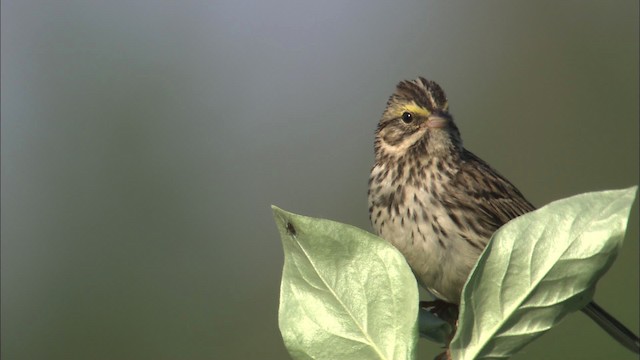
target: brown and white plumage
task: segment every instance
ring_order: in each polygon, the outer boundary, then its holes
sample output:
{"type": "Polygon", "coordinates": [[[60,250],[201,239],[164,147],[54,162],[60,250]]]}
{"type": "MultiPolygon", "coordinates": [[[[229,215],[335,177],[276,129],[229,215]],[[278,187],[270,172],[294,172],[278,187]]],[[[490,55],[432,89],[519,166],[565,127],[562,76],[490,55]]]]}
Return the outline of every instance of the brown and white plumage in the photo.
{"type": "Polygon", "coordinates": [[[413,82],[400,82],[395,94],[391,96],[376,132],[376,163],[371,173],[369,193],[369,202],[372,223],[379,235],[391,242],[404,254],[420,283],[439,298],[451,303],[459,303],[462,287],[471,269],[492,233],[509,220],[534,208],[512,184],[483,161],[463,147],[459,132],[448,111],[447,99],[441,88],[434,82],[421,78],[413,82]],[[429,119],[437,119],[435,126],[429,126],[429,119]],[[406,121],[403,117],[409,116],[411,121],[406,121]]]}
{"type": "MultiPolygon", "coordinates": [[[[464,148],[460,133],[450,114],[445,92],[434,82],[421,77],[413,81],[404,81],[399,83],[394,94],[390,97],[376,131],[375,148],[375,164],[370,174],[368,199],[370,216],[375,232],[399,249],[412,269],[419,283],[441,300],[455,304],[460,302],[462,288],[471,270],[491,236],[497,229],[510,220],[535,209],[516,187],[484,161],[464,148]]],[[[584,311],[624,345],[638,352],[638,338],[592,302],[584,311]]]]}

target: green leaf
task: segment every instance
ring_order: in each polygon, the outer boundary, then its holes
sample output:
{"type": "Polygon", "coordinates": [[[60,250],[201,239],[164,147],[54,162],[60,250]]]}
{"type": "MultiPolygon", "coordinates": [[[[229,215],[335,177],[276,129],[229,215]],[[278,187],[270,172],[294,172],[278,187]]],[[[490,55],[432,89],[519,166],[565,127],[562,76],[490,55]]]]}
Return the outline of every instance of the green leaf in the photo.
{"type": "Polygon", "coordinates": [[[283,244],[285,259],[281,287],[279,315],[279,325],[286,347],[294,359],[413,359],[417,337],[418,293],[416,281],[403,256],[390,244],[378,237],[354,227],[330,221],[305,217],[289,213],[272,206],[283,244]]]}
{"type": "Polygon", "coordinates": [[[637,186],[628,189],[584,194],[554,202],[538,210],[515,219],[504,226],[495,233],[472,273],[463,291],[458,331],[450,346],[452,357],[457,360],[507,358],[556,324],[566,315],[585,306],[592,298],[597,280],[603,275],[613,262],[622,243],[631,206],[635,197],[637,186]]]}

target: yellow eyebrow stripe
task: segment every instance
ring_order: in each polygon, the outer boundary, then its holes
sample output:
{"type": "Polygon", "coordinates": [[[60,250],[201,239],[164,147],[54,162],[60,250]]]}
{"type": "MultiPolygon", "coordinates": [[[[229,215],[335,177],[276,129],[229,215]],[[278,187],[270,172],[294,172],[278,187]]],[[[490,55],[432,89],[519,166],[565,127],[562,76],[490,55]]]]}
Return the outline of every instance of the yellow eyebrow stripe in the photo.
{"type": "Polygon", "coordinates": [[[430,112],[426,109],[420,106],[418,106],[415,102],[411,102],[411,103],[404,104],[403,109],[404,107],[404,111],[407,111],[413,114],[423,116],[429,116],[430,112]]]}

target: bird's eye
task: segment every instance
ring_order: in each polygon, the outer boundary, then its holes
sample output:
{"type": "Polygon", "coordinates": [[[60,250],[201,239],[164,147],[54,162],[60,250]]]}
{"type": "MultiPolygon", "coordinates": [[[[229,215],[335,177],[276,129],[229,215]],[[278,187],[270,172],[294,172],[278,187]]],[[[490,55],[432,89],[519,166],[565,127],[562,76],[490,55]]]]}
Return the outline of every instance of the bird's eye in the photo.
{"type": "Polygon", "coordinates": [[[413,115],[409,112],[404,112],[402,115],[402,121],[407,124],[411,123],[413,120],[413,115]]]}

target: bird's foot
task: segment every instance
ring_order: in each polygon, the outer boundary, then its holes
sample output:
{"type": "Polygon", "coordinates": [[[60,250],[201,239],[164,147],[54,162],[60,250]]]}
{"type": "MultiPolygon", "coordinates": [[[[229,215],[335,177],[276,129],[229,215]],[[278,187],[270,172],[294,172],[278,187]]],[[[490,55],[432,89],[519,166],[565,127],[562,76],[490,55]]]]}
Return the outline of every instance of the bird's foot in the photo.
{"type": "Polygon", "coordinates": [[[446,302],[442,300],[437,299],[432,301],[420,301],[419,306],[427,310],[439,318],[449,323],[453,326],[457,322],[458,316],[458,305],[446,302]]]}

